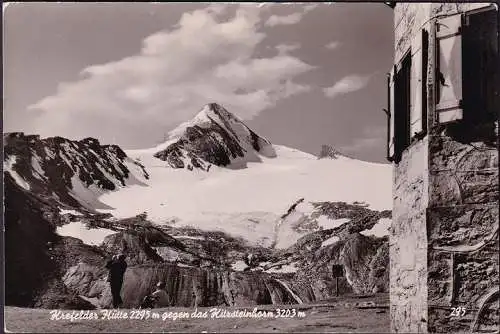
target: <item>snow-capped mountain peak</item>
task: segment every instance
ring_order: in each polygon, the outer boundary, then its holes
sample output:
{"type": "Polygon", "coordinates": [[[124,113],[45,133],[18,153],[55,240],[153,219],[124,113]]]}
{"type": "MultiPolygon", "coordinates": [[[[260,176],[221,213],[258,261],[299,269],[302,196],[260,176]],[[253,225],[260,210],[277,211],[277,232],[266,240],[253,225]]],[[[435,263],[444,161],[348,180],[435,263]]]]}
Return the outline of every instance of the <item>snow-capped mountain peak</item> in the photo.
{"type": "Polygon", "coordinates": [[[247,162],[261,162],[260,156],[274,157],[276,154],[270,142],[257,134],[245,125],[243,121],[220,105],[215,103],[211,103],[204,106],[194,118],[181,124],[169,133],[169,139],[165,148],[157,152],[154,156],[167,162],[172,168],[198,168],[206,170],[212,165],[234,168],[246,167],[247,162]]]}
{"type": "Polygon", "coordinates": [[[185,132],[187,128],[197,126],[204,127],[208,126],[213,122],[217,122],[220,126],[224,127],[227,132],[231,133],[232,125],[241,124],[249,130],[244,124],[242,120],[235,115],[229,112],[223,107],[216,103],[209,103],[204,106],[192,119],[181,124],[173,130],[169,132],[169,140],[180,138],[185,132]]]}

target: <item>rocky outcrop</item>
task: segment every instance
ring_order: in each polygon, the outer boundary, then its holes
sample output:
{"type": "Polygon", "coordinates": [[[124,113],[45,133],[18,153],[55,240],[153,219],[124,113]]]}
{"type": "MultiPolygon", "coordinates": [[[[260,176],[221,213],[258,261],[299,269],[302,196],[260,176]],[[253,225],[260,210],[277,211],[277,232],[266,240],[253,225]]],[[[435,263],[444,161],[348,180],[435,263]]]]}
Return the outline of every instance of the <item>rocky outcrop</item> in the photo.
{"type": "Polygon", "coordinates": [[[106,237],[103,243],[103,247],[111,254],[116,254],[123,253],[127,255],[127,262],[133,265],[145,263],[149,263],[162,262],[163,260],[161,256],[152,248],[143,236],[133,234],[125,232],[114,234],[106,237]]]}
{"type": "Polygon", "coordinates": [[[340,154],[341,153],[334,148],[328,145],[322,145],[320,153],[318,156],[318,160],[319,159],[327,158],[336,159],[340,154]]]}
{"type": "Polygon", "coordinates": [[[300,283],[299,294],[303,292],[304,299],[320,300],[330,298],[334,295],[337,289],[336,282],[332,275],[332,265],[339,265],[343,267],[344,275],[339,278],[339,294],[354,292],[362,294],[388,291],[388,276],[389,272],[388,263],[388,238],[369,237],[356,233],[350,235],[345,239],[324,247],[316,247],[302,248],[303,260],[301,261],[297,255],[294,256],[296,261],[300,261],[294,284],[300,283]],[[308,295],[307,286],[312,292],[312,297],[308,295]]]}
{"type": "MultiPolygon", "coordinates": [[[[295,304],[303,301],[297,298],[300,293],[292,290],[290,279],[283,278],[279,279],[265,273],[253,272],[242,273],[213,268],[205,268],[182,266],[164,263],[131,266],[126,270],[122,292],[125,307],[138,307],[143,298],[154,290],[157,282],[162,281],[166,282],[166,290],[171,297],[173,305],[178,306],[191,307],[197,302],[198,306],[214,306],[218,305],[233,306],[244,306],[264,304],[295,304]]],[[[100,268],[84,263],[79,263],[68,270],[63,279],[66,286],[97,306],[102,307],[109,307],[111,300],[110,291],[105,274],[100,268]]],[[[304,301],[311,301],[310,298],[305,297],[304,301]]]]}
{"type": "Polygon", "coordinates": [[[273,245],[275,248],[286,248],[293,243],[293,249],[302,248],[304,243],[314,247],[319,247],[322,242],[333,236],[343,239],[347,238],[350,234],[357,233],[370,229],[382,219],[391,217],[391,211],[388,210],[380,211],[370,209],[366,204],[357,202],[351,204],[343,202],[307,202],[302,198],[293,204],[281,218],[276,227],[276,240],[273,245]],[[330,226],[336,226],[333,228],[327,228],[330,226]],[[314,238],[317,242],[312,242],[314,238]]]}
{"type": "Polygon", "coordinates": [[[100,145],[97,139],[87,138],[77,142],[60,137],[54,137],[42,139],[37,135],[26,135],[22,133],[9,133],[4,135],[4,169],[24,188],[47,198],[72,207],[84,207],[90,210],[105,206],[92,197],[102,192],[113,190],[120,186],[140,183],[140,179],[148,179],[148,174],[141,164],[128,158],[121,148],[115,145],[100,145]]]}

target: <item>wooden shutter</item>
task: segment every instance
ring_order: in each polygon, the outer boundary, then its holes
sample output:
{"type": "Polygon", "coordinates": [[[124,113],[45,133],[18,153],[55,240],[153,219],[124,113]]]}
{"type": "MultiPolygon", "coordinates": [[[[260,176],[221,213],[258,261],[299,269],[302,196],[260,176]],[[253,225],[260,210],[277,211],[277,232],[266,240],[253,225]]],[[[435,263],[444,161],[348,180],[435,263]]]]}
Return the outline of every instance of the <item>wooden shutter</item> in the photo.
{"type": "Polygon", "coordinates": [[[391,161],[394,157],[395,149],[395,126],[394,122],[395,118],[394,87],[395,87],[394,83],[395,75],[395,68],[393,68],[389,75],[388,81],[389,103],[389,129],[388,141],[389,139],[388,148],[388,156],[391,161]]]}
{"type": "Polygon", "coordinates": [[[422,34],[418,34],[413,41],[411,48],[413,52],[412,59],[413,57],[410,78],[410,137],[420,134],[422,131],[422,116],[423,104],[426,101],[422,101],[422,82],[423,78],[422,59],[423,55],[422,48],[422,34]]]}
{"type": "Polygon", "coordinates": [[[427,90],[429,63],[429,34],[427,30],[423,29],[422,32],[422,83],[421,87],[422,101],[422,132],[425,133],[427,132],[428,110],[428,94],[427,90]]]}
{"type": "Polygon", "coordinates": [[[462,93],[462,39],[461,37],[462,15],[459,14],[437,20],[436,25],[436,29],[437,63],[435,76],[436,80],[437,100],[436,110],[439,123],[446,123],[463,119],[462,93]]]}
{"type": "Polygon", "coordinates": [[[407,148],[410,143],[410,106],[411,94],[410,83],[412,59],[410,49],[397,66],[395,70],[394,81],[394,149],[395,155],[394,160],[397,164],[402,156],[402,152],[407,148]]]}

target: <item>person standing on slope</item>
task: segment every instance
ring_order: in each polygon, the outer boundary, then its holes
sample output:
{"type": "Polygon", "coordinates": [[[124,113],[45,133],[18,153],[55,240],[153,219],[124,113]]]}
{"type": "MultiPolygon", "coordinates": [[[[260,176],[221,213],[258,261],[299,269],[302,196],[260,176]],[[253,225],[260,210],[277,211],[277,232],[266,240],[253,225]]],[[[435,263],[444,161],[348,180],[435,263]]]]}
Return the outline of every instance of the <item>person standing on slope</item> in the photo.
{"type": "Polygon", "coordinates": [[[126,256],[124,254],[120,254],[114,257],[106,263],[106,268],[109,270],[108,275],[108,280],[111,288],[113,308],[116,308],[123,304],[123,301],[120,294],[121,290],[123,284],[124,276],[127,266],[127,264],[125,260],[126,256]]]}

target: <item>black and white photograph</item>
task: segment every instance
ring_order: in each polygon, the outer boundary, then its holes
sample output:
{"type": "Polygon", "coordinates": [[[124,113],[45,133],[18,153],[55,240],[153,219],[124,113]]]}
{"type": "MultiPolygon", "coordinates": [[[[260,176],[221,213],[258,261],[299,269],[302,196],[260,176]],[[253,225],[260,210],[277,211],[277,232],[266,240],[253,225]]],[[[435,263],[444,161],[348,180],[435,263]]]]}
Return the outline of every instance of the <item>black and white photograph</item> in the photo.
{"type": "Polygon", "coordinates": [[[3,2],[3,188],[4,332],[89,333],[127,332],[256,333],[500,333],[499,229],[499,125],[500,103],[499,12],[496,3],[344,2],[129,2],[3,2]]]}

